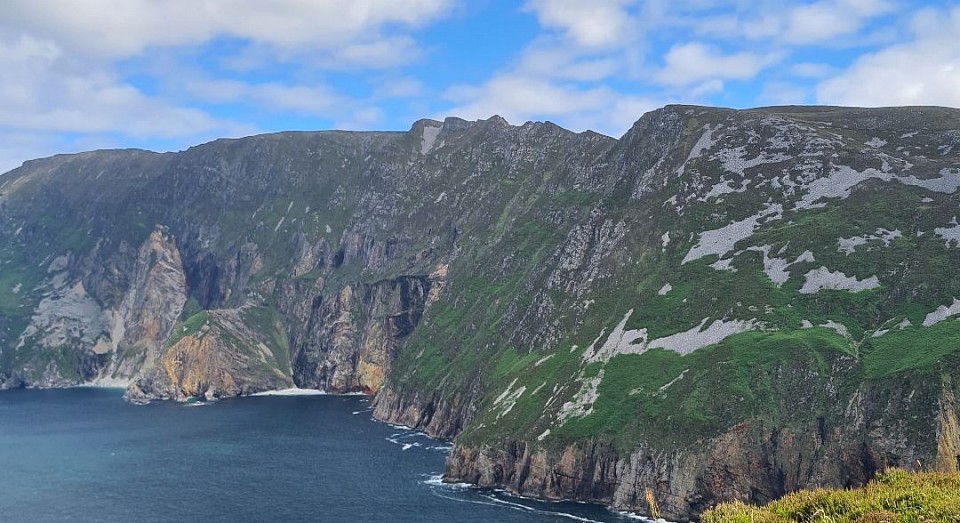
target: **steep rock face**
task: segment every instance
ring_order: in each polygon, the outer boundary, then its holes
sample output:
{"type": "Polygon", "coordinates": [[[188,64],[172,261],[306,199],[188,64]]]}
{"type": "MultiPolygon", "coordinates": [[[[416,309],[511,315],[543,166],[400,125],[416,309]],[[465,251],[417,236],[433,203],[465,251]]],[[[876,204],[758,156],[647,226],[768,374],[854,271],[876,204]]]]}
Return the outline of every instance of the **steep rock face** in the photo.
{"type": "MultiPolygon", "coordinates": [[[[122,264],[129,272],[111,274],[127,284],[123,297],[113,296],[115,304],[101,297],[105,287],[110,287],[109,276],[91,277],[86,266],[90,260],[78,260],[72,252],[55,258],[47,264],[45,279],[36,289],[43,296],[17,343],[8,353],[8,357],[21,362],[11,382],[28,387],[67,386],[86,381],[102,381],[106,383],[121,383],[135,376],[146,364],[154,359],[177,322],[186,299],[185,275],[174,238],[158,225],[136,252],[124,248],[115,257],[130,257],[122,264]],[[41,361],[46,366],[42,369],[36,367],[41,361]],[[94,292],[87,291],[88,284],[94,292]]],[[[98,248],[87,257],[96,259],[98,248]]]]}
{"type": "Polygon", "coordinates": [[[175,154],[107,150],[30,162],[0,179],[0,388],[63,385],[107,379],[131,381],[130,398],[223,397],[290,385],[375,393],[374,416],[457,441],[448,476],[538,496],[592,500],[643,513],[647,490],[677,518],[692,517],[715,499],[762,501],[803,486],[857,484],[889,464],[949,468],[956,462],[958,423],[954,384],[960,356],[960,282],[952,268],[960,265],[960,112],[941,108],[860,109],[775,107],[741,111],[670,105],[645,115],[619,141],[590,132],[572,133],[545,122],[511,126],[501,119],[419,121],[406,133],[286,133],[212,142],[175,154]]]}
{"type": "Polygon", "coordinates": [[[470,391],[438,390],[427,393],[396,386],[383,388],[374,400],[373,413],[374,418],[388,423],[402,425],[420,430],[432,437],[444,439],[454,439],[472,419],[475,401],[470,391]]]}
{"type": "MultiPolygon", "coordinates": [[[[573,499],[607,504],[618,510],[648,513],[646,493],[651,492],[662,514],[670,520],[686,521],[720,501],[736,499],[752,503],[765,503],[801,488],[862,485],[885,467],[899,467],[957,471],[960,460],[953,389],[946,383],[928,382],[925,376],[909,376],[895,389],[866,383],[848,396],[831,395],[833,403],[815,417],[798,409],[787,427],[782,422],[755,420],[743,422],[716,436],[671,448],[657,441],[634,449],[622,449],[596,440],[580,442],[558,449],[506,438],[494,445],[481,447],[456,445],[447,459],[444,480],[508,489],[518,494],[549,499],[573,499]],[[909,421],[900,416],[903,411],[911,413],[909,421]]],[[[825,384],[819,380],[806,384],[815,388],[825,384]]],[[[808,398],[797,398],[801,406],[808,398]]]]}
{"type": "Polygon", "coordinates": [[[122,356],[116,360],[109,374],[114,377],[132,377],[145,365],[155,360],[179,318],[187,298],[186,276],[175,239],[159,226],[150,235],[138,252],[134,272],[126,295],[116,311],[112,335],[115,344],[113,350],[123,352],[122,356]]]}
{"type": "Polygon", "coordinates": [[[348,284],[333,296],[318,295],[311,300],[303,330],[297,330],[293,341],[296,348],[293,358],[298,386],[340,392],[362,391],[373,394],[379,390],[390,367],[394,352],[420,321],[430,290],[431,282],[428,276],[402,276],[395,279],[366,284],[348,284]]]}
{"type": "Polygon", "coordinates": [[[244,395],[263,391],[292,387],[286,341],[278,321],[270,312],[260,309],[216,310],[199,313],[187,321],[166,345],[147,369],[127,390],[126,397],[134,402],[143,402],[152,399],[168,399],[184,401],[192,397],[211,399],[244,395]]]}

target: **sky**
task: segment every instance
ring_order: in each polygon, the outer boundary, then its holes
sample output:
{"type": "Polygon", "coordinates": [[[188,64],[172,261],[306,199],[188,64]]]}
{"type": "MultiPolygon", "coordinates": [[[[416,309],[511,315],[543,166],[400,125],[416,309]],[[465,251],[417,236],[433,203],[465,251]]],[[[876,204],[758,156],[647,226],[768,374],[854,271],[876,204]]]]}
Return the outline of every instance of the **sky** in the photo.
{"type": "Polygon", "coordinates": [[[824,0],[804,1],[736,0],[2,0],[0,12],[0,173],[38,156],[102,148],[133,147],[162,151],[178,150],[213,139],[285,130],[407,130],[417,119],[456,116],[470,120],[500,115],[513,124],[548,120],[575,131],[592,130],[618,138],[645,112],[672,102],[740,108],[784,104],[822,104],[868,106],[933,105],[960,107],[960,1],[824,0]]]}

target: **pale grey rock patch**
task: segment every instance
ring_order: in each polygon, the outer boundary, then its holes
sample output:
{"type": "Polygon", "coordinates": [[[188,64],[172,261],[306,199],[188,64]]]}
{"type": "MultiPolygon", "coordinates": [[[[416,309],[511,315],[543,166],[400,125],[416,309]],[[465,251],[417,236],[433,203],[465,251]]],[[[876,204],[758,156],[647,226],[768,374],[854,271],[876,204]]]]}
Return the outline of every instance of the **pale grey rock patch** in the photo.
{"type": "Polygon", "coordinates": [[[671,240],[670,237],[669,231],[667,231],[661,236],[661,240],[662,252],[665,252],[671,240]]]}
{"type": "Polygon", "coordinates": [[[715,128],[707,124],[701,128],[704,132],[691,149],[686,160],[678,168],[676,172],[678,176],[683,175],[685,171],[687,163],[698,158],[706,151],[712,148],[717,142],[713,137],[715,128]]]}
{"type": "Polygon", "coordinates": [[[873,137],[865,143],[866,146],[874,148],[879,148],[885,146],[888,142],[878,137],[873,137]]]}
{"type": "Polygon", "coordinates": [[[929,327],[947,319],[948,318],[960,314],[960,300],[954,298],[953,303],[949,306],[942,305],[932,312],[927,314],[922,324],[925,327],[929,327]]]}
{"type": "Polygon", "coordinates": [[[90,348],[99,354],[108,352],[113,346],[105,339],[108,335],[108,318],[95,299],[89,295],[80,281],[71,286],[60,288],[43,299],[36,308],[28,325],[18,339],[17,349],[22,348],[31,337],[41,346],[51,348],[77,344],[90,348]]]}
{"type": "Polygon", "coordinates": [[[698,201],[705,202],[711,199],[716,198],[725,194],[736,193],[742,193],[748,190],[750,180],[746,180],[738,189],[731,186],[732,180],[725,180],[715,185],[702,197],[698,201]]]}
{"type": "Polygon", "coordinates": [[[820,268],[811,270],[805,274],[805,282],[799,292],[803,294],[813,294],[823,290],[844,290],[852,292],[859,292],[880,287],[880,283],[877,276],[872,276],[863,280],[859,280],[854,276],[848,276],[842,272],[838,271],[835,272],[821,266],[820,268]]]}
{"type": "Polygon", "coordinates": [[[776,220],[781,218],[783,209],[781,204],[769,204],[768,207],[751,216],[744,219],[727,225],[718,229],[701,232],[698,243],[689,251],[680,264],[684,264],[712,254],[722,256],[734,249],[736,243],[750,237],[761,224],[776,220]]]}
{"type": "Polygon", "coordinates": [[[733,258],[728,258],[726,259],[719,260],[709,265],[712,268],[716,270],[724,270],[732,272],[737,272],[737,268],[732,265],[733,258]]]}
{"type": "Polygon", "coordinates": [[[754,330],[760,325],[755,319],[726,321],[717,319],[704,329],[704,325],[710,318],[704,318],[699,325],[689,330],[653,340],[647,344],[647,348],[661,348],[685,355],[704,347],[715,344],[733,335],[754,330]]]}
{"type": "MultiPolygon", "coordinates": [[[[638,354],[644,351],[648,337],[647,329],[629,330],[624,327],[635,310],[631,308],[613,330],[599,349],[592,350],[599,337],[584,354],[588,361],[607,361],[619,354],[638,354]]],[[[600,337],[604,336],[602,331],[600,337]]]]}
{"type": "Polygon", "coordinates": [[[673,288],[671,284],[667,283],[658,291],[658,295],[663,296],[669,293],[673,288]]]}
{"type": "Polygon", "coordinates": [[[47,269],[47,272],[50,273],[62,271],[66,269],[69,262],[69,258],[65,255],[61,255],[54,258],[50,263],[47,269]]]}
{"type": "Polygon", "coordinates": [[[849,197],[853,187],[869,179],[875,178],[887,181],[892,179],[893,175],[873,169],[868,169],[861,172],[855,170],[848,166],[835,166],[830,175],[816,179],[805,186],[806,192],[796,204],[797,209],[810,209],[824,206],[824,203],[817,204],[824,199],[845,199],[849,197]]]}
{"type": "Polygon", "coordinates": [[[426,154],[430,152],[434,146],[438,136],[442,129],[442,125],[436,127],[427,125],[423,127],[423,132],[421,142],[421,153],[426,154]]]}
{"type": "Polygon", "coordinates": [[[852,254],[859,246],[863,245],[872,240],[882,240],[885,247],[888,247],[894,239],[902,237],[902,232],[898,229],[890,230],[882,228],[878,228],[873,235],[859,236],[855,236],[848,238],[838,238],[838,250],[848,255],[852,254]]]}
{"type": "Polygon", "coordinates": [[[545,356],[534,363],[534,367],[538,367],[542,364],[554,357],[555,354],[550,354],[546,356],[545,356]]]}
{"type": "MultiPolygon", "coordinates": [[[[517,389],[512,391],[508,388],[504,395],[502,394],[495,403],[497,405],[501,407],[501,411],[497,414],[496,419],[499,419],[509,413],[514,407],[519,399],[526,390],[526,386],[522,386],[517,389]]],[[[513,383],[511,385],[512,388],[513,383]]]]}
{"type": "Polygon", "coordinates": [[[598,387],[603,378],[604,370],[602,367],[595,377],[588,380],[582,381],[582,386],[572,399],[572,401],[564,403],[561,407],[558,418],[561,424],[565,423],[568,419],[576,417],[585,417],[591,414],[593,410],[593,405],[598,397],[598,387]]]}
{"type": "Polygon", "coordinates": [[[956,216],[954,217],[948,225],[951,227],[939,227],[934,229],[934,234],[943,239],[947,247],[950,247],[952,241],[960,242],[960,225],[958,225],[956,216]]]}
{"type": "Polygon", "coordinates": [[[782,153],[775,153],[771,154],[764,152],[753,158],[747,160],[746,145],[734,148],[724,149],[714,154],[712,158],[720,161],[725,170],[743,177],[746,170],[757,166],[774,163],[780,163],[788,160],[792,157],[782,153]]]}
{"type": "Polygon", "coordinates": [[[544,381],[537,387],[531,392],[531,396],[534,396],[539,392],[547,385],[547,381],[544,381]]]}
{"type": "Polygon", "coordinates": [[[779,258],[770,258],[769,255],[771,248],[770,244],[761,246],[754,246],[747,249],[749,251],[761,252],[763,256],[764,273],[773,281],[776,286],[780,286],[789,279],[789,272],[786,270],[789,265],[787,260],[779,258]]]}
{"type": "Polygon", "coordinates": [[[828,321],[819,325],[821,327],[827,328],[833,330],[843,337],[849,339],[851,336],[849,331],[847,327],[843,324],[832,320],[828,320],[828,321]]]}
{"type": "Polygon", "coordinates": [[[924,179],[920,179],[913,175],[902,177],[895,178],[905,185],[916,186],[938,193],[953,194],[960,188],[960,169],[956,168],[946,168],[941,170],[939,178],[924,179]]]}
{"type": "Polygon", "coordinates": [[[658,388],[658,393],[663,393],[674,384],[679,381],[683,379],[690,369],[685,369],[675,378],[669,382],[662,386],[658,388]]]}

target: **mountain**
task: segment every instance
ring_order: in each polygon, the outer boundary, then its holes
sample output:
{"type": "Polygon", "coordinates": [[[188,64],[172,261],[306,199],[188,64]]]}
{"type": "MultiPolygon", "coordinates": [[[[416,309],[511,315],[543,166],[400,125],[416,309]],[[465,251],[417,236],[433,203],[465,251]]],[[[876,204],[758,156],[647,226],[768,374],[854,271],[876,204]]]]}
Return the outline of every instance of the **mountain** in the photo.
{"type": "Polygon", "coordinates": [[[407,132],[330,132],[284,133],[208,143],[179,153],[100,151],[31,161],[0,178],[0,387],[60,387],[83,383],[125,383],[131,401],[226,397],[291,386],[376,394],[374,416],[455,440],[445,477],[548,499],[578,499],[647,514],[652,499],[668,519],[688,520],[720,500],[767,501],[802,487],[861,485],[887,466],[957,471],[960,458],[957,396],[960,358],[960,192],[960,110],[929,107],[886,108],[784,107],[738,110],[669,105],[645,115],[619,140],[590,132],[572,133],[547,122],[510,126],[504,119],[419,121],[407,132]]]}

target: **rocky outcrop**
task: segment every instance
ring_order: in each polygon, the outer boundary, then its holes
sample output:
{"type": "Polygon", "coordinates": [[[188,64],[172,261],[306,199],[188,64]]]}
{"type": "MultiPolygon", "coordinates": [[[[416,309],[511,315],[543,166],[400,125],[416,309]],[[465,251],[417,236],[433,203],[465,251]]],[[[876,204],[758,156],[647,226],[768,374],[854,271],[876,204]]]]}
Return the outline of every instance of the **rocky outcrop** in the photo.
{"type": "Polygon", "coordinates": [[[241,309],[205,311],[190,319],[173,336],[145,373],[127,388],[126,398],[135,402],[144,402],[154,399],[185,401],[190,398],[211,399],[244,395],[293,386],[285,342],[280,331],[281,325],[265,310],[241,309]],[[259,316],[252,322],[251,316],[259,316]]]}
{"type": "Polygon", "coordinates": [[[177,322],[185,302],[187,289],[183,267],[175,239],[165,227],[157,226],[137,251],[121,249],[103,264],[114,268],[112,272],[93,271],[90,266],[99,253],[99,245],[81,261],[71,252],[55,258],[46,265],[46,280],[37,288],[43,296],[18,341],[7,356],[20,361],[13,383],[28,387],[46,387],[67,386],[85,382],[123,383],[142,371],[145,364],[154,360],[177,322]],[[122,298],[110,294],[117,289],[117,282],[126,286],[122,298]],[[121,274],[116,273],[117,266],[126,268],[129,272],[121,274]],[[112,296],[118,303],[110,304],[112,296]]]}
{"type": "Polygon", "coordinates": [[[866,383],[847,397],[835,397],[832,409],[817,416],[795,410],[793,419],[780,422],[756,419],[742,421],[720,435],[673,448],[652,441],[627,450],[603,442],[600,437],[554,449],[534,442],[504,438],[497,445],[478,447],[455,445],[446,462],[444,481],[465,482],[492,488],[505,488],[516,494],[547,499],[569,499],[606,504],[618,510],[650,514],[646,493],[652,493],[662,515],[670,520],[689,521],[720,501],[738,500],[750,503],[766,503],[798,489],[833,486],[853,487],[865,484],[879,471],[891,466],[915,470],[957,471],[960,460],[960,437],[949,379],[944,384],[921,375],[905,377],[901,387],[891,390],[874,383],[866,383]],[[907,420],[898,414],[903,412],[912,413],[907,420]],[[926,438],[923,434],[936,434],[937,438],[926,438]]]}
{"type": "Polygon", "coordinates": [[[296,330],[293,338],[295,378],[299,386],[339,392],[361,392],[375,393],[380,389],[389,370],[396,350],[417,325],[424,311],[431,288],[431,279],[427,276],[402,276],[397,278],[368,284],[350,282],[330,297],[320,293],[309,302],[309,310],[297,311],[307,317],[305,327],[296,330]]]}
{"type": "Polygon", "coordinates": [[[438,390],[423,395],[418,389],[407,389],[399,385],[389,385],[380,390],[373,403],[373,418],[388,423],[410,427],[422,431],[432,437],[450,440],[456,437],[470,421],[474,412],[473,402],[466,391],[438,390]]]}
{"type": "Polygon", "coordinates": [[[175,239],[165,227],[157,226],[139,250],[134,270],[128,290],[114,315],[115,320],[111,330],[112,349],[117,352],[110,369],[104,374],[114,377],[131,377],[142,371],[145,365],[149,366],[155,360],[178,321],[187,297],[186,277],[175,239]]]}
{"type": "Polygon", "coordinates": [[[344,132],[284,133],[212,142],[181,152],[103,151],[30,162],[0,179],[0,388],[132,381],[127,397],[136,400],[224,397],[289,386],[375,394],[374,417],[458,441],[448,465],[448,477],[549,499],[574,498],[642,512],[650,495],[674,518],[689,518],[717,499],[769,500],[797,487],[857,484],[887,465],[954,467],[960,430],[954,394],[960,332],[953,309],[960,296],[960,252],[955,243],[960,184],[956,110],[937,108],[864,109],[779,107],[743,111],[670,105],[646,114],[619,140],[590,132],[572,133],[549,123],[507,124],[503,119],[420,121],[408,133],[344,132]]]}

